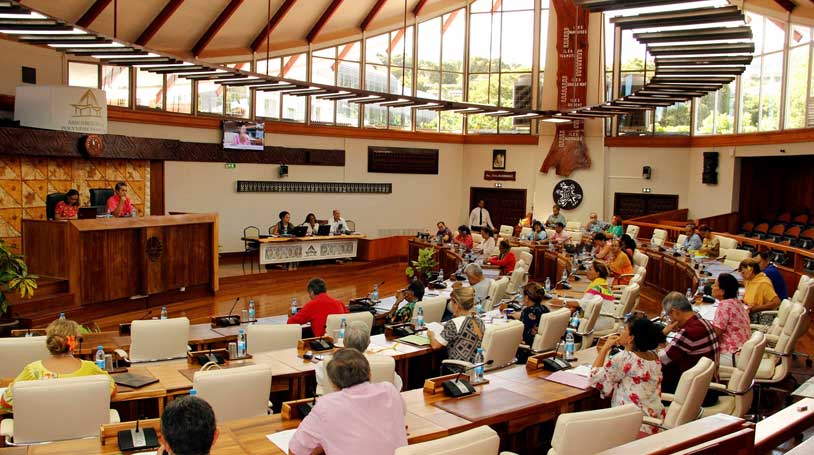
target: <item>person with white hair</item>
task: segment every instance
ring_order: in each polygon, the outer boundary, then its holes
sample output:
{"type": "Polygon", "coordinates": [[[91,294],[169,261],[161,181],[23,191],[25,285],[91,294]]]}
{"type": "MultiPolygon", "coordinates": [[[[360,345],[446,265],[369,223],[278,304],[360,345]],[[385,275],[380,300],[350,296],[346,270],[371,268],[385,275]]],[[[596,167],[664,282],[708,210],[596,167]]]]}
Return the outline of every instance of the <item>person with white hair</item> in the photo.
{"type": "Polygon", "coordinates": [[[345,219],[341,217],[340,210],[335,208],[332,212],[332,217],[329,221],[331,235],[338,235],[343,234],[350,231],[345,219]]]}

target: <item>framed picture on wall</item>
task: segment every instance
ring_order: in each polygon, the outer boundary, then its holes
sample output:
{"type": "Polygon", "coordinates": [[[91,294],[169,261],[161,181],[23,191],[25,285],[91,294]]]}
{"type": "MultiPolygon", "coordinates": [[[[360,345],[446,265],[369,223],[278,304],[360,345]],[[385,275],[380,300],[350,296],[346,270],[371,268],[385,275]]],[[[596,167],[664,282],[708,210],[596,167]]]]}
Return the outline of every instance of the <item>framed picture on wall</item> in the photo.
{"type": "Polygon", "coordinates": [[[493,153],[492,170],[506,170],[506,149],[493,149],[493,153]]]}

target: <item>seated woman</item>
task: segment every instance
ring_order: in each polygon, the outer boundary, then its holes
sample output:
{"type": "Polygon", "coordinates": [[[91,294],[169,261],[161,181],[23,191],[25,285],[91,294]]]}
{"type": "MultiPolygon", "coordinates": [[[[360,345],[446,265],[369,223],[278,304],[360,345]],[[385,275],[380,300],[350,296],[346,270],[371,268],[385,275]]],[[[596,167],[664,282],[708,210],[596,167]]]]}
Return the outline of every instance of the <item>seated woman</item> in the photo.
{"type": "MultiPolygon", "coordinates": [[[[611,406],[619,406],[630,403],[639,407],[644,415],[661,420],[666,417],[666,411],[661,401],[661,385],[662,378],[661,363],[655,349],[665,341],[665,336],[656,324],[643,317],[634,317],[627,321],[621,334],[611,336],[600,350],[594,362],[589,378],[590,385],[598,390],[603,398],[611,397],[611,406]],[[621,345],[625,349],[605,361],[613,345],[621,345]]],[[[655,427],[643,424],[640,430],[645,433],[654,433],[658,431],[655,427]]]]}
{"type": "Polygon", "coordinates": [[[557,223],[555,226],[555,231],[549,239],[549,241],[559,248],[563,247],[565,244],[571,240],[571,236],[568,232],[564,230],[566,224],[562,223],[557,223]]]}
{"type": "Polygon", "coordinates": [[[702,239],[702,244],[699,252],[704,255],[710,258],[718,258],[720,255],[720,243],[718,239],[707,225],[702,225],[697,229],[702,239]]]}
{"type": "Polygon", "coordinates": [[[439,221],[437,224],[437,229],[436,238],[440,239],[444,243],[449,243],[452,239],[452,233],[448,227],[447,228],[443,221],[439,221]]]}
{"type": "Polygon", "coordinates": [[[629,234],[625,234],[620,237],[622,251],[627,255],[632,263],[634,255],[637,247],[636,242],[629,234]]]}
{"type": "MultiPolygon", "coordinates": [[[[712,296],[719,301],[713,322],[713,329],[718,337],[719,348],[721,354],[735,354],[745,342],[749,340],[752,334],[750,323],[749,314],[744,305],[738,298],[739,283],[733,275],[726,273],[719,275],[712,287],[712,296]]],[[[731,360],[729,356],[721,356],[722,363],[731,360]]]]}
{"type": "MultiPolygon", "coordinates": [[[[760,312],[770,310],[776,309],[781,303],[779,298],[775,291],[771,281],[765,274],[760,271],[759,263],[753,259],[746,259],[740,263],[739,270],[743,277],[745,286],[745,294],[743,300],[748,307],[751,323],[760,323],[760,312]]],[[[770,325],[771,320],[767,321],[770,325]]]]}
{"type": "Polygon", "coordinates": [[[288,235],[293,234],[294,226],[290,223],[291,217],[290,213],[287,211],[283,211],[279,213],[280,221],[273,226],[271,233],[273,235],[288,235]]]}
{"type": "Polygon", "coordinates": [[[492,229],[485,227],[481,230],[482,240],[474,249],[481,251],[485,254],[490,255],[494,249],[496,245],[496,241],[492,229]]]}
{"type": "Polygon", "coordinates": [[[24,367],[22,371],[6,389],[0,400],[0,410],[11,412],[13,408],[13,401],[12,392],[14,383],[21,381],[67,378],[96,375],[107,375],[110,381],[111,396],[116,394],[116,385],[112,377],[93,362],[78,359],[73,357],[73,352],[77,345],[80,334],[80,327],[75,321],[59,319],[50,324],[46,331],[46,346],[51,355],[50,357],[30,363],[24,367]]]}
{"type": "Polygon", "coordinates": [[[619,215],[613,215],[611,225],[606,232],[610,235],[614,237],[620,237],[624,234],[623,230],[622,219],[619,215]]]}
{"type": "Polygon", "coordinates": [[[525,240],[532,241],[543,241],[547,239],[547,233],[543,227],[542,223],[539,221],[535,221],[532,227],[532,231],[526,235],[525,240]]]}
{"type": "MultiPolygon", "coordinates": [[[[572,300],[552,299],[548,305],[557,305],[564,306],[573,311],[580,309],[584,311],[586,303],[594,296],[599,295],[602,299],[602,304],[601,313],[612,314],[614,309],[614,299],[609,287],[607,280],[609,273],[607,265],[603,261],[594,260],[588,266],[586,272],[586,276],[591,282],[580,300],[572,300]]],[[[610,328],[614,325],[612,318],[604,316],[600,316],[597,321],[595,326],[595,330],[605,330],[610,328]]]]}
{"type": "Polygon", "coordinates": [[[317,234],[319,229],[319,225],[316,218],[315,214],[309,213],[306,217],[305,221],[300,225],[307,227],[306,235],[313,236],[317,234]]]}
{"type": "Polygon", "coordinates": [[[484,261],[486,264],[495,265],[500,267],[501,275],[510,275],[514,270],[517,260],[507,240],[501,240],[499,248],[499,255],[490,257],[484,261]]]}
{"type": "Polygon", "coordinates": [[[546,294],[544,287],[537,283],[528,283],[523,289],[523,308],[521,312],[516,312],[512,313],[511,317],[521,321],[524,325],[523,340],[524,344],[531,346],[537,333],[539,324],[540,317],[544,314],[549,312],[548,308],[541,304],[546,294]]]}
{"type": "Polygon", "coordinates": [[[408,323],[411,321],[416,302],[421,301],[425,291],[423,283],[418,280],[412,280],[406,289],[398,290],[395,296],[396,301],[390,311],[386,314],[385,318],[387,324],[397,324],[408,323]],[[404,305],[400,306],[401,302],[406,302],[404,305]]]}
{"type": "Polygon", "coordinates": [[[78,211],[80,206],[79,197],[79,192],[75,189],[71,189],[64,195],[64,200],[57,203],[54,212],[54,216],[56,220],[76,219],[78,215],[78,211]]]}
{"type": "Polygon", "coordinates": [[[617,278],[614,282],[614,285],[626,285],[631,281],[629,276],[619,278],[622,275],[628,275],[633,273],[633,269],[632,264],[627,254],[622,251],[621,241],[618,239],[614,239],[610,242],[611,250],[611,254],[613,258],[608,264],[611,273],[614,278],[617,278]]]}
{"type": "Polygon", "coordinates": [[[600,231],[593,236],[593,249],[592,251],[596,259],[603,260],[607,262],[610,258],[609,256],[611,252],[611,246],[606,235],[600,231]]]}
{"type": "MultiPolygon", "coordinates": [[[[453,314],[453,318],[447,322],[442,332],[437,334],[428,329],[427,333],[433,349],[447,348],[447,359],[474,362],[477,350],[480,346],[485,332],[485,325],[483,321],[472,313],[475,291],[470,287],[459,287],[452,290],[450,298],[453,314]]],[[[457,373],[463,369],[453,365],[450,369],[457,373]]]]}
{"type": "Polygon", "coordinates": [[[454,237],[453,242],[454,244],[463,246],[467,250],[471,250],[473,247],[473,239],[469,227],[465,225],[461,225],[458,229],[458,235],[454,237]]]}

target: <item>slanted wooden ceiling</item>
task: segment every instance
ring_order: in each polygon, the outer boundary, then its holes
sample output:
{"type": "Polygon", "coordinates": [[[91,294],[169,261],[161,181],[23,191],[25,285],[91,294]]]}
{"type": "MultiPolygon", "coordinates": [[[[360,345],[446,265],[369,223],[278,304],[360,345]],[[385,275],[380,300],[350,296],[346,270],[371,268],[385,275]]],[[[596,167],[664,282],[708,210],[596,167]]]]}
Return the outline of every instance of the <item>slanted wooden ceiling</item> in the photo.
{"type": "Polygon", "coordinates": [[[398,27],[403,22],[406,8],[408,23],[412,21],[417,11],[419,18],[432,17],[463,6],[473,0],[405,0],[376,0],[107,0],[22,0],[23,4],[65,21],[76,23],[102,34],[113,35],[123,40],[184,57],[193,56],[222,60],[230,57],[245,58],[253,52],[266,53],[268,28],[268,49],[274,54],[290,49],[303,49],[309,42],[313,45],[361,36],[363,27],[369,33],[398,27]]]}

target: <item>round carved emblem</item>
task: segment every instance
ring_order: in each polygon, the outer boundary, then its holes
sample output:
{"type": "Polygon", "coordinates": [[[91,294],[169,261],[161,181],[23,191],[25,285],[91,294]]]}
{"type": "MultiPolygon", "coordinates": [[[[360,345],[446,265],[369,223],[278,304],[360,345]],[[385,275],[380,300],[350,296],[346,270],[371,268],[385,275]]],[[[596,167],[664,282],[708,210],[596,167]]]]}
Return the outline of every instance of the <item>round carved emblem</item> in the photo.
{"type": "Polygon", "coordinates": [[[151,262],[155,262],[159,260],[162,254],[163,250],[163,245],[161,241],[156,237],[154,236],[147,239],[146,248],[146,253],[151,262]]]}
{"type": "Polygon", "coordinates": [[[562,208],[568,210],[574,209],[580,205],[584,196],[583,190],[580,185],[575,181],[568,178],[557,183],[554,188],[553,195],[554,202],[562,208]]]}
{"type": "Polygon", "coordinates": [[[104,152],[105,147],[104,142],[101,136],[93,134],[82,137],[82,146],[86,154],[92,157],[97,157],[101,156],[104,152]]]}

